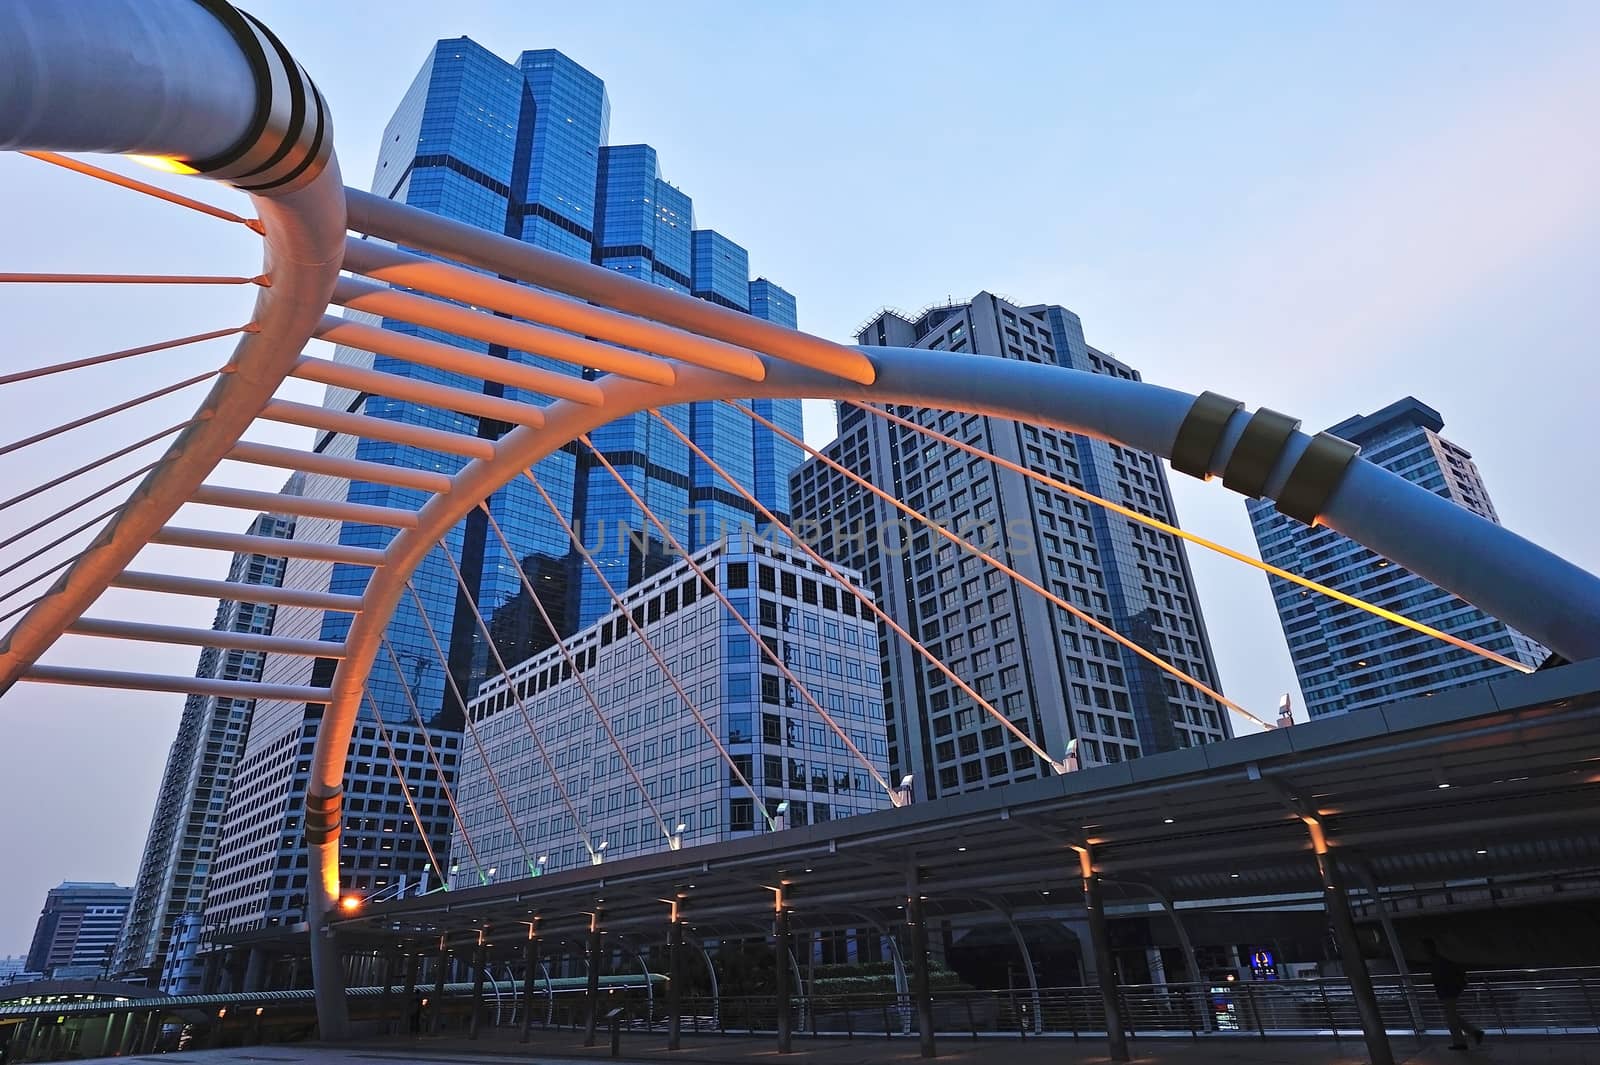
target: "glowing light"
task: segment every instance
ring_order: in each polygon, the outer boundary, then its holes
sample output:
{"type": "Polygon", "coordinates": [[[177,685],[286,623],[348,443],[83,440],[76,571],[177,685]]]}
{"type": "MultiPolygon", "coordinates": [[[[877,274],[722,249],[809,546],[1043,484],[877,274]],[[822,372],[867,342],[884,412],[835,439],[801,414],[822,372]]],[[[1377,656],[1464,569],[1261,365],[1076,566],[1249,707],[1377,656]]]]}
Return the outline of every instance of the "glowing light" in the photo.
{"type": "Polygon", "coordinates": [[[168,156],[128,155],[127,158],[150,169],[166,173],[185,175],[193,175],[200,172],[182,160],[168,156]]]}
{"type": "Polygon", "coordinates": [[[361,907],[363,901],[360,897],[353,895],[346,895],[340,899],[340,908],[348,913],[353,913],[361,907]]]}

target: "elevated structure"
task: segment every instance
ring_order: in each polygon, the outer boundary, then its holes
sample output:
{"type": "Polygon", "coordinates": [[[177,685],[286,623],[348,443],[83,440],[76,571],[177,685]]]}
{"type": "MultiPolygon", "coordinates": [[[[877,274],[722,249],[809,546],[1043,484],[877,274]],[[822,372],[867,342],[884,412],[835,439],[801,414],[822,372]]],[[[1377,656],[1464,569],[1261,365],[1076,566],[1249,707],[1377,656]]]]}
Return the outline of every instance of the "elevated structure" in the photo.
{"type": "MultiPolygon", "coordinates": [[[[336,1039],[347,1032],[336,923],[349,744],[390,622],[414,573],[449,531],[504,484],[524,477],[545,495],[531,467],[562,448],[587,447],[592,430],[644,412],[716,472],[717,465],[657,409],[678,404],[821,397],[864,403],[939,407],[1057,427],[1169,458],[1175,469],[1275,503],[1291,519],[1336,529],[1490,612],[1573,662],[1600,655],[1600,580],[1516,535],[1357,456],[1352,445],[1328,434],[1304,435],[1294,419],[1210,393],[1197,397],[1146,383],[1025,362],[989,360],[976,373],[972,355],[897,347],[851,348],[341,186],[326,102],[266,28],[223,4],[162,0],[86,0],[78,9],[89,36],[63,26],[49,0],[19,0],[0,8],[0,63],[18,104],[0,110],[0,149],[136,153],[234,185],[250,195],[256,219],[208,207],[207,212],[262,234],[266,264],[259,278],[208,279],[260,288],[253,319],[238,331],[239,344],[197,413],[87,548],[34,580],[60,573],[0,642],[0,692],[21,681],[281,699],[321,705],[320,727],[307,758],[308,921],[322,1035],[336,1039]],[[217,632],[153,626],[146,610],[121,619],[84,617],[107,588],[328,608],[352,617],[339,639],[294,632],[250,639],[271,655],[302,655],[338,663],[328,676],[300,686],[125,673],[40,661],[63,635],[217,645],[217,632]],[[171,524],[188,504],[284,510],[300,518],[364,521],[386,531],[383,540],[360,546],[296,538],[285,556],[359,568],[368,576],[337,591],[240,585],[194,577],[181,565],[159,573],[129,567],[148,544],[208,553],[260,546],[240,535],[171,524]],[[273,396],[287,376],[501,418],[513,427],[497,439],[288,403],[273,396]],[[264,500],[218,480],[222,460],[415,489],[416,505],[400,508],[343,500],[264,500]],[[240,440],[257,418],[450,452],[467,460],[451,473],[395,467],[332,449],[305,451],[240,440]],[[453,336],[489,341],[590,369],[583,378],[481,357],[467,346],[380,330],[328,313],[335,303],[453,336]],[[446,371],[439,381],[421,381],[303,354],[312,336],[446,371]],[[518,379],[526,394],[514,401],[459,386],[455,373],[470,381],[518,379]]],[[[1278,797],[1313,852],[1298,859],[1322,885],[1375,1062],[1390,1060],[1319,795],[1288,790],[1278,797]]],[[[1097,954],[1104,954],[1104,889],[1092,823],[1070,841],[1097,954]]],[[[997,711],[995,718],[1058,775],[1032,788],[1069,788],[1070,759],[997,711]]],[[[915,870],[903,869],[911,957],[924,956],[925,930],[915,870]]],[[[1110,1020],[1116,1021],[1115,975],[1103,964],[1098,974],[1110,1020]]],[[[789,926],[780,883],[772,927],[786,950],[789,926]]],[[[1186,683],[1203,684],[1145,647],[1146,660],[1186,683]]],[[[183,195],[115,177],[118,183],[199,208],[183,195]]],[[[927,1010],[926,967],[918,963],[914,994],[927,1010]]],[[[62,275],[2,275],[5,281],[62,282],[62,275]]],[[[1125,1055],[1120,1023],[1109,1024],[1113,1056],[1125,1055]]],[[[601,920],[590,916],[590,954],[599,952],[601,920]]],[[[885,615],[874,616],[899,638],[915,638],[885,615]]],[[[735,477],[725,477],[730,492],[753,501],[735,477]]],[[[595,844],[575,815],[575,831],[587,848],[595,844]]],[[[931,1013],[919,1026],[932,1053],[931,1013]]],[[[751,503],[765,522],[779,516],[751,503]]]]}

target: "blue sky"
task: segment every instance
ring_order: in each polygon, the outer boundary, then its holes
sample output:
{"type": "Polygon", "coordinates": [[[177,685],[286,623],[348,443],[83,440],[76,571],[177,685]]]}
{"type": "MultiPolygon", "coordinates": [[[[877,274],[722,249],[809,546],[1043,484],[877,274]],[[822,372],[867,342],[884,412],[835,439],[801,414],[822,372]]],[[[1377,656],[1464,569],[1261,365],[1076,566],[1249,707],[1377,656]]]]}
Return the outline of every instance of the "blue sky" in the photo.
{"type": "MultiPolygon", "coordinates": [[[[1444,413],[1447,435],[1474,452],[1504,522],[1591,569],[1599,568],[1589,442],[1597,379],[1592,313],[1600,270],[1600,137],[1600,6],[1579,4],[951,4],[567,4],[263,0],[250,6],[303,62],[329,98],[347,182],[366,186],[383,124],[435,38],[465,34],[507,58],[526,48],[558,47],[605,78],[612,98],[612,143],[652,142],[670,179],[695,197],[697,225],[717,228],[750,249],[752,268],[797,293],[803,329],[842,340],[882,305],[910,309],[988,289],[1023,302],[1058,301],[1081,313],[1088,338],[1165,385],[1217,391],[1297,415],[1313,430],[1412,393],[1444,413]]],[[[0,710],[25,732],[0,752],[0,802],[15,811],[62,786],[45,768],[70,759],[74,801],[48,821],[12,823],[7,849],[31,858],[0,887],[0,953],[24,950],[45,888],[64,878],[131,881],[179,700],[163,696],[133,702],[20,686],[0,710]]],[[[0,158],[0,270],[209,263],[249,273],[254,249],[247,239],[129,208],[116,191],[78,185],[71,211],[59,199],[71,181],[29,161],[0,158]]],[[[104,349],[106,335],[172,336],[175,317],[209,329],[240,306],[226,293],[172,295],[178,305],[98,292],[74,304],[0,291],[0,309],[27,365],[104,349]],[[208,318],[192,307],[222,300],[208,318]]],[[[1225,691],[1265,715],[1294,681],[1263,578],[1234,562],[1194,556],[1225,691]]],[[[1237,547],[1252,545],[1242,502],[1220,487],[1175,479],[1182,523],[1237,547]]],[[[43,416],[26,392],[0,396],[0,413],[16,428],[43,416]]],[[[150,386],[132,367],[105,376],[107,394],[150,386]]],[[[816,410],[809,435],[829,436],[827,411],[816,410]]],[[[171,381],[188,366],[175,358],[156,376],[171,381]]],[[[192,672],[186,652],[162,669],[192,672]]]]}

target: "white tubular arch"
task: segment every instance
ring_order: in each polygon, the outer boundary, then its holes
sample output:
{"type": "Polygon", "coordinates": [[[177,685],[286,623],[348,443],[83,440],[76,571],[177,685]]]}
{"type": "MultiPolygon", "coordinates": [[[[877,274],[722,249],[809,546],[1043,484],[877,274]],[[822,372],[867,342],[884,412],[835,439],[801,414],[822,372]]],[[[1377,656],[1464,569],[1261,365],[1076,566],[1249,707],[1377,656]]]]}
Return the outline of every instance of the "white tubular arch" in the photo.
{"type": "MultiPolygon", "coordinates": [[[[1045,424],[1110,440],[1171,459],[1176,468],[1276,502],[1291,516],[1327,525],[1435,582],[1573,660],[1600,656],[1600,581],[1545,550],[1357,457],[1342,441],[1300,433],[1294,420],[1266,410],[1247,413],[1235,401],[1054,367],[915,349],[847,348],[546,253],[515,241],[340,187],[325,104],[266,28],[217,0],[78,0],[70,26],[54,0],[0,2],[0,149],[107,151],[169,156],[251,192],[261,215],[270,285],[259,294],[255,322],[191,428],[181,435],[120,514],[0,645],[0,693],[9,687],[82,613],[186,500],[250,495],[200,485],[269,402],[312,334],[340,328],[324,320],[344,256],[348,205],[358,226],[469,262],[526,280],[635,315],[640,326],[574,303],[584,321],[631,336],[665,338],[687,356],[706,333],[701,359],[669,361],[671,385],[611,375],[545,407],[471,460],[416,514],[332,503],[314,504],[329,517],[384,521],[399,528],[367,585],[335,673],[315,747],[305,820],[315,889],[307,893],[322,1036],[334,1040],[348,1033],[337,946],[321,929],[338,900],[342,776],[363,693],[388,624],[412,574],[437,541],[492,492],[576,437],[632,412],[694,401],[755,398],[825,398],[929,406],[1045,424]],[[738,353],[730,345],[755,353],[762,374],[738,353]],[[743,367],[737,375],[706,367],[743,367]]],[[[374,252],[366,257],[384,268],[415,268],[403,257],[374,252]]],[[[448,282],[451,271],[427,267],[448,282]]]]}
{"type": "Polygon", "coordinates": [[[0,644],[0,694],[8,689],[86,609],[195,492],[271,398],[325,311],[341,266],[346,226],[345,200],[326,107],[315,87],[266,29],[218,0],[78,0],[69,17],[54,0],[9,0],[0,6],[0,150],[111,152],[168,158],[249,192],[260,217],[268,283],[259,290],[253,317],[255,331],[242,336],[229,363],[195,416],[121,510],[0,644]]]}

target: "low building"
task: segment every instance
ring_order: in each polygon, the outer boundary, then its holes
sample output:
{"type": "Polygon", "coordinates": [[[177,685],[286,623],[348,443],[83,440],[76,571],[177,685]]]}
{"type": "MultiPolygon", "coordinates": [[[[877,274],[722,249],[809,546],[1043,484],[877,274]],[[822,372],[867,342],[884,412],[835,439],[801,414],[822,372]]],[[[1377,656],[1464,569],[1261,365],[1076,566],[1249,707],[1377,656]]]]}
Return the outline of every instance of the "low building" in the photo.
{"type": "Polygon", "coordinates": [[[888,773],[876,623],[856,595],[797,551],[743,534],[679,561],[621,595],[693,707],[682,698],[619,608],[567,641],[565,647],[578,669],[575,676],[560,648],[552,647],[485,682],[468,708],[472,727],[463,745],[456,800],[462,819],[451,845],[454,884],[466,886],[643,853],[737,837],[763,828],[756,797],[768,816],[790,826],[844,817],[889,806],[889,797],[836,732],[698,578],[695,566],[704,571],[881,776],[888,773]],[[706,732],[723,745],[751,787],[741,784],[706,732]],[[604,714],[615,744],[595,713],[585,687],[604,714]],[[642,792],[624,760],[645,784],[642,792]]]}
{"type": "Polygon", "coordinates": [[[107,882],[68,882],[48,891],[26,961],[26,970],[51,975],[57,971],[81,967],[98,972],[109,967],[129,909],[134,889],[107,882]]]}

